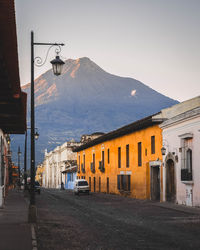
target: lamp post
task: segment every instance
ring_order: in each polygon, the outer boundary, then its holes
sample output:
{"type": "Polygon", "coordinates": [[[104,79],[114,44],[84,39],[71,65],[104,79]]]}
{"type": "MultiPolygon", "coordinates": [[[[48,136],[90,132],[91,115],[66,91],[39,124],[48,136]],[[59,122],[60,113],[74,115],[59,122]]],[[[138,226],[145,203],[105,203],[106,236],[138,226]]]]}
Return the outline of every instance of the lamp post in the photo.
{"type": "MultiPolygon", "coordinates": [[[[25,139],[24,154],[24,190],[25,192],[28,188],[27,187],[27,130],[32,128],[27,127],[25,133],[25,139]]],[[[35,135],[35,139],[36,141],[39,137],[39,134],[37,130],[36,130],[35,135]]]]}
{"type": "Polygon", "coordinates": [[[21,157],[20,145],[18,148],[18,170],[19,180],[19,184],[18,182],[20,188],[21,183],[20,182],[20,173],[21,175],[20,170],[20,155],[21,157]]]}
{"type": "Polygon", "coordinates": [[[56,43],[38,43],[34,42],[34,34],[32,30],[31,32],[31,180],[30,199],[29,214],[28,218],[29,222],[33,223],[36,222],[36,216],[35,195],[35,137],[35,120],[34,99],[34,65],[39,66],[39,67],[45,64],[47,57],[49,52],[52,47],[57,46],[57,50],[56,51],[57,55],[55,59],[51,61],[53,67],[53,71],[56,76],[60,75],[62,70],[62,67],[64,63],[59,57],[58,55],[61,50],[61,46],[64,46],[64,44],[56,43]],[[39,57],[34,58],[34,46],[50,46],[47,52],[47,53],[46,57],[44,61],[39,57]]]}

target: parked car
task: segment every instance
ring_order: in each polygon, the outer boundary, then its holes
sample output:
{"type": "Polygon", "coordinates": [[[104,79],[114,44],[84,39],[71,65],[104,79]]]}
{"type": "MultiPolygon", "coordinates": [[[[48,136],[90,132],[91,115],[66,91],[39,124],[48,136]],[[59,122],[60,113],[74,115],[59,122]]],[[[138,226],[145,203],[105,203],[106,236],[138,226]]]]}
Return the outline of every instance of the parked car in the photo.
{"type": "Polygon", "coordinates": [[[88,182],[84,179],[77,179],[76,181],[75,179],[74,190],[75,195],[79,195],[79,193],[85,193],[89,194],[89,186],[88,182]]]}

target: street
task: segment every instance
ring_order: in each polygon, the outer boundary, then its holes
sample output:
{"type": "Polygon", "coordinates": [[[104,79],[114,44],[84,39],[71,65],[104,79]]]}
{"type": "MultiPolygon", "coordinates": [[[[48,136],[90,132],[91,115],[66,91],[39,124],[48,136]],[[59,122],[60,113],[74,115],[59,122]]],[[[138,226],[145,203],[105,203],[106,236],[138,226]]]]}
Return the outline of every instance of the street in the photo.
{"type": "Polygon", "coordinates": [[[199,235],[200,225],[200,213],[186,209],[181,211],[171,207],[163,206],[159,203],[149,201],[137,200],[109,194],[93,193],[89,195],[83,195],[76,196],[71,192],[64,190],[46,189],[42,189],[41,195],[36,195],[36,200],[38,211],[38,221],[36,226],[36,230],[38,245],[38,250],[49,249],[47,250],[80,249],[194,249],[200,249],[200,239],[199,235]]]}

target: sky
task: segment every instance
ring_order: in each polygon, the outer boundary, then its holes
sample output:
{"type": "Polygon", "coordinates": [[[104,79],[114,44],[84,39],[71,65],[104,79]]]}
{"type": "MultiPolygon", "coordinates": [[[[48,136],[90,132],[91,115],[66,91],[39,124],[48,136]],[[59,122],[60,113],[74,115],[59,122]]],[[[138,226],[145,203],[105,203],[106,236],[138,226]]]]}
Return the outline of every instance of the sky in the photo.
{"type": "MultiPolygon", "coordinates": [[[[179,101],[183,101],[200,95],[200,0],[81,0],[15,0],[18,44],[20,75],[21,85],[23,85],[30,82],[30,31],[34,31],[35,42],[56,42],[65,43],[61,53],[62,59],[65,60],[70,58],[75,59],[82,57],[88,57],[106,71],[115,75],[137,79],[150,87],[163,94],[179,101]]],[[[35,78],[51,68],[50,61],[55,57],[55,50],[51,49],[49,56],[45,65],[39,68],[35,68],[35,78]]],[[[48,47],[44,46],[35,46],[35,56],[45,57],[48,47]]]]}

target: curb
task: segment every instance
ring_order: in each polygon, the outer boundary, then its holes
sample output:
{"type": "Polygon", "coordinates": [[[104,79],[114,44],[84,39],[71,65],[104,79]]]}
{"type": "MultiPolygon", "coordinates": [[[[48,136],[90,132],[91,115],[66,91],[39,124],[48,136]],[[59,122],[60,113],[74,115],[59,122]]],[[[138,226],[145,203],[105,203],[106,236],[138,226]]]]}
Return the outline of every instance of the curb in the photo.
{"type": "Polygon", "coordinates": [[[31,224],[31,229],[32,243],[32,249],[34,250],[38,250],[37,245],[37,241],[35,231],[34,226],[35,225],[31,224]]]}

